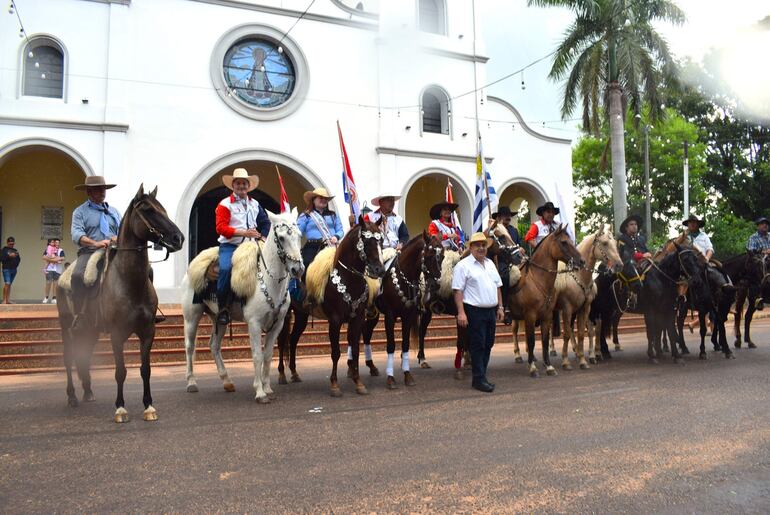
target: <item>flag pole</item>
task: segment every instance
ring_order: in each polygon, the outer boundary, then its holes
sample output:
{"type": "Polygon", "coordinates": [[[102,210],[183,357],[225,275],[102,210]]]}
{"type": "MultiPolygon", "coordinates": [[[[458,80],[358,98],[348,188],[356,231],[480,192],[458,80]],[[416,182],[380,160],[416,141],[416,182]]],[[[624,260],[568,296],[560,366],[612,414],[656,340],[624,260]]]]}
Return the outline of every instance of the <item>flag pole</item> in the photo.
{"type": "MultiPolygon", "coordinates": [[[[345,157],[343,148],[343,144],[340,125],[338,119],[336,122],[338,130],[338,135],[340,148],[341,158],[342,165],[343,177],[345,177],[344,184],[344,195],[348,200],[350,196],[347,184],[347,176],[346,178],[347,171],[345,161],[345,157]]],[[[354,221],[354,213],[352,203],[350,200],[349,203],[350,216],[354,221]]],[[[350,223],[351,225],[356,222],[355,221],[350,223]]]]}
{"type": "MultiPolygon", "coordinates": [[[[483,156],[481,154],[481,136],[480,132],[478,106],[479,104],[477,78],[476,53],[476,29],[475,6],[475,0],[472,1],[473,46],[472,44],[473,56],[474,101],[475,115],[475,122],[477,138],[477,152],[478,166],[483,176],[483,181],[489,218],[492,218],[491,206],[490,202],[489,191],[486,172],[484,168],[483,156]]],[[[482,229],[484,225],[482,222],[482,229]]]]}

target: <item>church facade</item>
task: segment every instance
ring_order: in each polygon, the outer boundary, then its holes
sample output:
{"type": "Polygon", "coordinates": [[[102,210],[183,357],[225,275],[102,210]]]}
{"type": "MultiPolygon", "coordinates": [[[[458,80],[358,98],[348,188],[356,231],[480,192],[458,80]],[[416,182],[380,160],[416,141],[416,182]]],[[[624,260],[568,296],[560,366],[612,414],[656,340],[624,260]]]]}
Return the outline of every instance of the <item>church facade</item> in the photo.
{"type": "Polygon", "coordinates": [[[18,3],[25,32],[21,32],[15,15],[0,14],[0,239],[14,235],[23,260],[13,291],[15,299],[42,299],[43,280],[41,255],[48,237],[61,237],[68,257],[77,251],[68,236],[72,210],[85,199],[72,189],[87,175],[102,175],[119,186],[108,192],[108,201],[122,212],[142,182],[146,188],[158,187],[158,197],[187,238],[184,249],[155,267],[155,283],[163,302],[177,302],[177,290],[192,255],[215,243],[213,206],[226,195],[220,177],[241,166],[260,177],[258,198],[269,209],[277,208],[279,170],[291,203],[301,209],[303,191],[323,186],[337,196],[331,206],[343,215],[349,214],[342,196],[342,168],[337,123],[341,128],[361,201],[386,192],[402,196],[396,207],[413,235],[428,225],[428,207],[443,200],[450,180],[464,229],[471,230],[476,170],[477,134],[482,136],[484,153],[500,202],[515,210],[556,199],[556,187],[564,202],[572,202],[571,141],[544,135],[527,125],[516,107],[479,87],[488,82],[483,34],[470,0],[318,0],[307,10],[308,0],[40,0],[18,3]]]}

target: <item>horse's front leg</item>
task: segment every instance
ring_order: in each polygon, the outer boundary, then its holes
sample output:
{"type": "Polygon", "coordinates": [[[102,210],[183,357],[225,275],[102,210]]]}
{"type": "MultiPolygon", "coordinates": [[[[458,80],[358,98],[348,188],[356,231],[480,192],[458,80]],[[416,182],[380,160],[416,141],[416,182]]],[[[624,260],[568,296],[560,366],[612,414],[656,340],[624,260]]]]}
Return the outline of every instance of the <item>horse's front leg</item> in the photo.
{"type": "Polygon", "coordinates": [[[211,353],[216,364],[218,374],[223,383],[224,390],[228,392],[235,392],[235,387],[228,374],[222,355],[222,343],[227,327],[226,325],[217,325],[216,317],[211,317],[213,329],[209,342],[211,353]]]}
{"type": "Polygon", "coordinates": [[[268,396],[268,398],[273,398],[274,394],[270,382],[270,371],[273,355],[275,342],[277,341],[279,333],[281,333],[282,329],[280,322],[276,322],[269,332],[265,334],[265,349],[263,354],[262,373],[262,378],[263,390],[268,396]]]}
{"type": "Polygon", "coordinates": [[[265,344],[262,338],[262,328],[257,316],[248,317],[247,323],[254,370],[254,378],[253,385],[255,392],[255,401],[262,404],[265,404],[271,401],[264,390],[262,381],[263,373],[265,344]]]}
{"type": "Polygon", "coordinates": [[[590,302],[586,302],[582,308],[578,311],[576,319],[577,329],[577,337],[576,352],[580,369],[588,369],[589,367],[588,363],[586,362],[584,344],[585,336],[588,322],[588,316],[590,308],[590,302]]]}
{"type": "Polygon", "coordinates": [[[355,317],[348,322],[347,337],[348,348],[352,350],[352,367],[353,377],[351,378],[355,384],[356,394],[365,395],[369,393],[366,387],[360,379],[359,368],[359,356],[362,327],[364,322],[363,315],[355,317]]]}
{"type": "MultiPolygon", "coordinates": [[[[563,326],[562,331],[563,342],[562,349],[562,368],[566,370],[572,370],[572,366],[569,357],[569,343],[574,338],[571,321],[572,317],[572,313],[570,309],[566,308],[561,313],[562,322],[563,326]]],[[[554,337],[553,345],[555,346],[555,339],[554,337]]]]}
{"type": "Polygon", "coordinates": [[[419,327],[418,340],[419,344],[418,355],[418,361],[420,368],[427,369],[431,368],[425,358],[424,345],[428,327],[432,319],[432,312],[429,310],[425,310],[418,318],[419,327]]]}
{"type": "Polygon", "coordinates": [[[332,370],[330,377],[330,393],[332,397],[342,397],[342,392],[339,386],[337,374],[338,364],[340,356],[340,350],[339,339],[342,322],[336,317],[329,317],[328,327],[331,350],[332,370]]]}
{"type": "Polygon", "coordinates": [[[549,346],[551,335],[551,330],[553,322],[553,319],[544,320],[541,321],[541,333],[542,347],[543,361],[546,368],[546,374],[550,376],[554,376],[558,374],[550,361],[550,351],[549,346]]]}
{"type": "MultiPolygon", "coordinates": [[[[371,342],[374,330],[379,320],[379,312],[376,317],[366,318],[366,319],[363,325],[362,331],[365,353],[365,363],[369,370],[371,376],[379,376],[379,371],[373,362],[371,342]]],[[[348,366],[352,358],[352,350],[349,346],[348,351],[348,366]]]]}
{"type": "Polygon", "coordinates": [[[71,407],[77,407],[79,404],[75,391],[72,375],[73,355],[74,348],[73,347],[74,343],[71,335],[70,330],[62,330],[63,354],[63,360],[67,377],[67,384],[66,391],[68,399],[68,405],[71,407]]]}
{"type": "Polygon", "coordinates": [[[741,321],[744,303],[746,302],[747,292],[747,288],[741,288],[737,291],[735,305],[734,328],[734,348],[741,348],[741,321]]]}
{"type": "Polygon", "coordinates": [[[145,409],[143,413],[143,419],[146,421],[156,421],[158,417],[156,410],[152,405],[152,400],[150,384],[151,370],[151,351],[154,340],[155,332],[155,327],[154,323],[150,323],[141,329],[141,334],[137,333],[140,341],[141,364],[140,371],[143,383],[143,402],[145,409]]]}
{"type": "Polygon", "coordinates": [[[700,342],[699,355],[699,359],[703,360],[707,359],[707,354],[705,348],[706,332],[707,334],[706,319],[707,313],[700,309],[698,313],[699,325],[700,342]]]}
{"type": "Polygon", "coordinates": [[[124,423],[129,421],[129,414],[125,408],[124,391],[124,383],[126,378],[127,372],[124,359],[124,349],[125,335],[114,332],[110,335],[112,348],[115,364],[115,378],[117,386],[117,391],[115,404],[116,410],[114,417],[115,423],[124,423]]]}
{"type": "Polygon", "coordinates": [[[290,318],[291,309],[289,309],[285,317],[277,339],[277,344],[279,352],[278,367],[278,384],[287,385],[284,362],[286,351],[288,351],[289,340],[291,324],[290,325],[291,316],[290,318]]]}
{"type": "Polygon", "coordinates": [[[758,346],[751,340],[750,329],[754,314],[756,310],[757,292],[750,292],[748,298],[747,308],[744,321],[744,331],[743,340],[747,345],[749,349],[754,349],[758,346]]]}
{"type": "Polygon", "coordinates": [[[300,337],[305,330],[306,329],[309,317],[308,313],[300,310],[295,310],[293,326],[291,330],[289,342],[290,349],[289,364],[291,375],[290,381],[294,383],[298,383],[302,381],[296,369],[296,363],[297,347],[300,337]]]}
{"type": "Polygon", "coordinates": [[[512,337],[514,348],[514,359],[515,363],[523,363],[523,359],[521,355],[520,350],[518,334],[519,324],[519,320],[514,319],[512,322],[512,337]]]}
{"type": "Polygon", "coordinates": [[[524,322],[525,324],[525,334],[527,346],[529,372],[531,377],[535,378],[539,377],[534,354],[535,352],[535,319],[536,315],[528,313],[526,313],[524,322]]]}
{"type": "Polygon", "coordinates": [[[409,312],[402,314],[401,320],[402,330],[402,348],[401,359],[402,371],[404,375],[404,382],[405,386],[415,386],[416,383],[411,373],[409,360],[411,329],[415,323],[416,313],[414,312],[409,312]]]}
{"type": "Polygon", "coordinates": [[[398,386],[394,376],[395,335],[394,331],[395,327],[395,321],[393,317],[390,313],[386,313],[384,322],[386,337],[386,352],[387,356],[386,360],[386,388],[392,390],[397,389],[398,386]]]}

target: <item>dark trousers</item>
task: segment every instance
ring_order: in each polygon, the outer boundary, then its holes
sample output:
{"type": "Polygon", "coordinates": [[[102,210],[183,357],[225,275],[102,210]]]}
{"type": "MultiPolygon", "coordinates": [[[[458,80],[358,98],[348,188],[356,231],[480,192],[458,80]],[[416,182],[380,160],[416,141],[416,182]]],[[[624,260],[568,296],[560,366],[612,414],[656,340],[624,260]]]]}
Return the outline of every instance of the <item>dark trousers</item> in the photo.
{"type": "Polygon", "coordinates": [[[325,247],[325,243],[321,242],[312,241],[308,241],[301,249],[301,255],[305,269],[309,266],[319,252],[325,247]]]}
{"type": "Polygon", "coordinates": [[[494,344],[496,325],[496,315],[497,307],[481,308],[464,303],[464,308],[468,321],[468,337],[469,347],[472,363],[473,382],[477,382],[486,379],[486,373],[492,348],[494,344]]]}

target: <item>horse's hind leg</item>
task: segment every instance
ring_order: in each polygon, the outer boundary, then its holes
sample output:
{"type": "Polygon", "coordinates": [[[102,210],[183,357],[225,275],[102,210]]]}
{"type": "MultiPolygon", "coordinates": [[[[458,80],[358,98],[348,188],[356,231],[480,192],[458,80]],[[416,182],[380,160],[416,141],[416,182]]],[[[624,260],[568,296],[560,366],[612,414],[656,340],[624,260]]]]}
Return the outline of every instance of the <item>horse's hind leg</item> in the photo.
{"type": "Polygon", "coordinates": [[[277,344],[279,353],[278,366],[278,384],[284,385],[288,384],[285,374],[284,359],[286,351],[288,351],[288,346],[291,327],[291,309],[289,309],[285,317],[283,325],[277,339],[277,344]]]}
{"type": "MultiPolygon", "coordinates": [[[[574,338],[571,321],[572,319],[572,312],[566,309],[561,313],[563,322],[563,327],[562,364],[562,368],[566,370],[572,370],[572,366],[569,357],[569,343],[574,338]]],[[[555,336],[554,338],[553,344],[555,348],[555,336]]]]}
{"type": "Polygon", "coordinates": [[[750,330],[751,324],[756,309],[757,293],[750,293],[748,299],[747,310],[745,315],[744,324],[744,333],[743,338],[749,349],[754,349],[758,346],[752,341],[750,334],[750,330]]]}
{"type": "MultiPolygon", "coordinates": [[[[587,302],[578,312],[576,317],[577,335],[576,353],[577,355],[579,368],[584,370],[590,368],[586,361],[584,343],[586,330],[588,322],[588,316],[590,307],[590,303],[587,302]]],[[[573,332],[573,340],[575,338],[573,332]]]]}
{"type": "Polygon", "coordinates": [[[744,305],[747,295],[747,289],[742,288],[737,291],[735,303],[734,330],[734,334],[735,338],[734,343],[735,348],[741,348],[741,319],[744,305]]]}
{"type": "MultiPolygon", "coordinates": [[[[379,369],[374,365],[372,357],[372,350],[371,343],[373,332],[379,320],[379,313],[374,317],[365,319],[362,332],[365,351],[366,366],[369,368],[371,376],[379,376],[379,369]]],[[[352,349],[349,347],[347,352],[348,356],[348,363],[349,369],[348,374],[349,378],[351,373],[350,368],[352,356],[352,349]]]]}
{"type": "Polygon", "coordinates": [[[384,321],[387,345],[386,346],[387,359],[386,366],[386,388],[392,390],[398,388],[394,375],[395,338],[394,333],[395,320],[393,318],[390,314],[385,314],[385,319],[384,321]]]}
{"type": "Polygon", "coordinates": [[[74,335],[74,339],[77,341],[75,351],[75,361],[80,381],[84,392],[82,401],[86,402],[91,402],[95,399],[92,391],[90,369],[92,355],[98,339],[99,334],[97,330],[89,328],[74,335]],[[77,352],[78,347],[82,352],[77,352]]]}
{"type": "MultiPolygon", "coordinates": [[[[63,352],[63,360],[67,377],[67,386],[66,390],[68,401],[68,405],[71,407],[77,407],[79,403],[76,395],[72,377],[73,353],[73,341],[69,330],[62,330],[63,352]]],[[[65,322],[62,322],[62,326],[65,326],[65,322]]]]}
{"type": "Polygon", "coordinates": [[[357,317],[348,322],[347,337],[348,347],[352,348],[353,374],[352,380],[353,380],[356,386],[356,393],[363,395],[368,394],[367,388],[360,379],[359,368],[359,349],[361,337],[361,333],[363,322],[364,321],[357,317]]]}
{"type": "Polygon", "coordinates": [[[518,336],[519,320],[514,319],[512,323],[512,336],[514,348],[514,359],[515,363],[523,363],[523,360],[520,351],[519,341],[518,336]]]}
{"type": "Polygon", "coordinates": [[[145,327],[141,334],[137,334],[140,340],[141,365],[140,369],[143,385],[143,404],[145,408],[143,416],[144,421],[156,421],[158,417],[156,410],[152,405],[152,400],[150,383],[151,371],[151,351],[154,340],[155,332],[154,322],[145,327]]]}
{"type": "Polygon", "coordinates": [[[265,337],[265,341],[263,341],[262,329],[260,324],[255,318],[247,320],[248,330],[255,376],[254,377],[253,386],[255,390],[255,400],[259,403],[263,404],[271,402],[265,389],[264,391],[263,378],[265,373],[264,358],[266,347],[267,334],[265,337]]]}
{"type": "Polygon", "coordinates": [[[296,358],[298,342],[302,333],[304,332],[308,322],[309,316],[307,313],[300,311],[296,311],[294,317],[294,323],[290,335],[290,346],[289,367],[291,374],[291,382],[297,383],[302,381],[296,370],[296,358]]]}
{"type": "Polygon", "coordinates": [[[425,310],[418,318],[419,325],[418,344],[418,361],[420,368],[427,369],[431,368],[425,358],[424,345],[427,329],[432,319],[432,312],[429,310],[425,310]]]}
{"type": "Polygon", "coordinates": [[[124,344],[125,338],[121,335],[111,334],[111,342],[115,365],[115,378],[117,386],[117,392],[115,404],[116,410],[114,417],[115,423],[124,423],[129,421],[129,415],[125,407],[124,394],[123,390],[127,372],[124,359],[124,344]]]}
{"type": "Polygon", "coordinates": [[[218,374],[223,383],[224,390],[228,392],[235,392],[235,387],[228,374],[222,355],[222,343],[227,325],[218,325],[215,317],[211,317],[212,325],[212,333],[209,342],[210,349],[217,368],[218,374]]]}
{"type": "Polygon", "coordinates": [[[552,320],[542,321],[541,322],[542,350],[544,364],[546,368],[546,374],[550,376],[554,376],[558,374],[550,361],[550,355],[549,344],[551,336],[552,320]]]}
{"type": "Polygon", "coordinates": [[[184,313],[185,350],[186,360],[186,378],[187,384],[186,388],[187,392],[193,393],[198,392],[198,388],[193,371],[196,347],[197,329],[203,312],[202,309],[189,313],[184,313]]]}
{"type": "Polygon", "coordinates": [[[415,386],[416,384],[410,370],[409,354],[410,348],[410,333],[412,325],[415,323],[415,315],[413,314],[407,313],[402,316],[402,352],[401,357],[402,371],[404,375],[404,382],[405,386],[415,386]]]}

